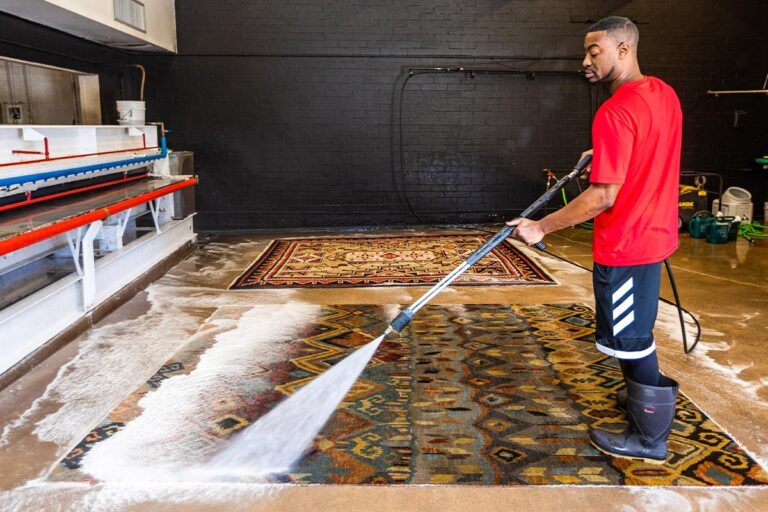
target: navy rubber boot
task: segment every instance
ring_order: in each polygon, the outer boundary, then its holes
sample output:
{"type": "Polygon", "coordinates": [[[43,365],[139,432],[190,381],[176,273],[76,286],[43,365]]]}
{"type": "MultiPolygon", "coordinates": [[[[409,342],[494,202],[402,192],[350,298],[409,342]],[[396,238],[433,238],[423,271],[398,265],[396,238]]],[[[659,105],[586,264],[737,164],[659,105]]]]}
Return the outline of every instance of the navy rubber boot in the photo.
{"type": "Polygon", "coordinates": [[[623,412],[627,412],[627,387],[621,389],[616,392],[616,396],[617,408],[623,412]]]}
{"type": "Polygon", "coordinates": [[[590,434],[591,443],[598,449],[611,456],[642,460],[655,464],[663,464],[668,454],[667,441],[675,415],[675,408],[678,385],[674,380],[662,375],[659,379],[659,386],[651,386],[643,385],[627,379],[627,412],[629,423],[627,430],[618,434],[599,429],[591,429],[590,434]]]}
{"type": "Polygon", "coordinates": [[[617,391],[616,396],[617,408],[622,411],[626,413],[627,407],[627,391],[626,387],[617,391]]]}

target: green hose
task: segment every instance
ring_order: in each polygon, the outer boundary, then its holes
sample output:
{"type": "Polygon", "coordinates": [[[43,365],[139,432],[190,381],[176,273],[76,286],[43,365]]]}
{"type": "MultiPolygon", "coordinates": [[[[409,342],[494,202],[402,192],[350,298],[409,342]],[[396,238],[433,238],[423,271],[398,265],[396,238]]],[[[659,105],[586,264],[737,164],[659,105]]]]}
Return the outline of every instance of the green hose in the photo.
{"type": "Polygon", "coordinates": [[[753,220],[751,223],[740,223],[737,235],[752,243],[755,239],[763,239],[768,238],[768,232],[766,232],[767,226],[761,224],[753,220]]]}
{"type": "MultiPolygon", "coordinates": [[[[588,230],[594,230],[594,223],[590,221],[589,221],[579,224],[580,228],[581,227],[588,230]]],[[[561,189],[562,196],[564,204],[565,205],[569,204],[568,203],[566,193],[564,189],[561,189]]]]}

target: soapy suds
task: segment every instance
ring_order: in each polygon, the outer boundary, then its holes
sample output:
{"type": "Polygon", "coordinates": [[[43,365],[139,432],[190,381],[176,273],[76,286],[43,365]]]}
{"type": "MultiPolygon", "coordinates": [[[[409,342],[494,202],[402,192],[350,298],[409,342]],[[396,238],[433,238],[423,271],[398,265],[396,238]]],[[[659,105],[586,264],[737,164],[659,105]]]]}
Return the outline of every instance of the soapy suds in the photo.
{"type": "Polygon", "coordinates": [[[205,467],[199,473],[215,479],[233,477],[251,477],[286,472],[302,455],[336,409],[373,356],[385,336],[381,335],[357,350],[305,386],[235,437],[228,447],[211,459],[205,467]]]}
{"type": "Polygon", "coordinates": [[[669,511],[680,512],[721,512],[725,510],[745,510],[749,505],[745,502],[750,500],[751,496],[762,490],[760,488],[748,489],[743,488],[737,489],[698,489],[693,493],[662,488],[635,488],[629,487],[630,494],[634,499],[632,504],[626,504],[621,507],[621,512],[665,512],[669,511]]]}
{"type": "MultiPolygon", "coordinates": [[[[718,362],[711,356],[709,352],[728,352],[732,346],[726,341],[713,342],[705,341],[709,339],[726,337],[723,333],[710,329],[702,329],[702,340],[692,354],[693,359],[692,363],[706,371],[714,372],[734,386],[740,389],[739,395],[749,397],[756,408],[766,408],[768,404],[759,398],[758,392],[768,385],[768,378],[763,377],[758,382],[751,382],[741,378],[739,374],[750,366],[750,364],[738,364],[724,365],[718,362]]],[[[660,302],[656,325],[656,329],[663,332],[666,337],[682,346],[682,336],[677,309],[673,306],[660,302]]],[[[755,452],[746,448],[742,441],[714,418],[709,418],[725,432],[743,446],[746,452],[764,468],[768,468],[768,450],[763,442],[758,444],[760,451],[755,452]]],[[[686,315],[686,330],[689,348],[695,338],[695,326],[686,315]]],[[[681,350],[675,346],[673,350],[681,350]]],[[[704,410],[708,408],[699,406],[704,410]]]]}
{"type": "MultiPolygon", "coordinates": [[[[221,482],[211,483],[164,483],[156,485],[145,482],[120,482],[91,485],[71,484],[72,494],[79,494],[77,510],[113,510],[150,501],[189,504],[200,503],[208,505],[227,504],[227,510],[236,510],[243,497],[259,498],[263,489],[280,487],[251,483],[244,487],[221,482]],[[249,489],[242,492],[228,489],[249,489]]],[[[128,372],[111,373],[97,388],[80,386],[79,379],[69,383],[70,375],[81,373],[89,375],[86,366],[78,366],[74,363],[94,365],[91,371],[106,362],[96,357],[87,359],[88,352],[101,349],[94,330],[81,345],[79,355],[57,377],[39,400],[68,404],[71,390],[85,408],[79,418],[76,406],[47,423],[47,436],[71,443],[82,438],[82,432],[74,433],[79,421],[83,421],[82,427],[90,428],[134,386],[125,382],[128,372]]],[[[151,342],[169,342],[167,353],[171,353],[200,324],[200,318],[187,313],[183,308],[191,306],[253,305],[253,296],[243,295],[235,299],[232,294],[221,293],[221,286],[188,286],[187,275],[192,278],[197,270],[174,271],[175,277],[166,276],[149,289],[152,306],[146,317],[150,323],[159,320],[151,317],[161,311],[170,323],[194,327],[187,335],[180,328],[178,340],[169,339],[163,327],[158,326],[158,337],[151,342]]],[[[33,488],[26,486],[7,492],[0,492],[0,510],[40,510],[57,501],[57,493],[69,484],[56,484],[45,482],[33,488]]],[[[705,339],[695,353],[695,365],[712,368],[727,379],[743,384],[738,375],[744,365],[734,366],[732,375],[725,372],[723,366],[707,355],[711,352],[730,350],[728,341],[713,342],[713,338],[724,338],[720,332],[704,328],[705,339]]],[[[694,503],[709,503],[709,508],[702,506],[701,510],[720,510],[740,501],[735,497],[746,495],[738,489],[718,489],[711,492],[711,500],[693,500],[694,503]]],[[[123,348],[122,355],[135,355],[135,343],[146,335],[147,327],[137,319],[126,325],[135,332],[120,334],[125,340],[120,347],[114,344],[111,349],[123,348]]],[[[533,256],[559,274],[588,274],[564,262],[530,251],[533,256]]],[[[34,420],[40,404],[36,401],[32,408],[4,430],[3,441],[7,443],[9,434],[20,425],[34,420]]],[[[229,267],[225,273],[238,270],[231,261],[223,260],[203,267],[202,274],[218,280],[223,271],[217,265],[229,267]]],[[[667,324],[659,327],[671,337],[680,336],[676,310],[672,309],[667,324]]],[[[293,292],[278,290],[273,294],[259,295],[259,302],[270,301],[286,302],[285,297],[291,297],[293,292]]],[[[582,301],[590,301],[592,288],[565,284],[563,290],[584,292],[582,301]]],[[[238,244],[221,244],[221,256],[240,253],[238,244]]],[[[111,332],[103,331],[103,338],[112,346],[111,332]]],[[[658,494],[657,490],[641,490],[641,493],[658,494]]],[[[109,357],[106,363],[117,362],[117,358],[109,357]]],[[[667,496],[667,504],[675,501],[667,496]]],[[[103,329],[121,325],[114,324],[103,329]]]]}
{"type": "Polygon", "coordinates": [[[0,510],[11,512],[23,512],[53,510],[61,510],[107,512],[139,509],[146,510],[166,510],[170,508],[175,510],[200,509],[223,509],[234,512],[255,510],[255,503],[277,495],[284,486],[276,484],[250,483],[246,485],[222,482],[164,483],[143,482],[90,484],[86,483],[58,483],[35,480],[11,491],[0,492],[0,510]]]}
{"type": "MultiPolygon", "coordinates": [[[[193,466],[201,464],[222,444],[213,444],[203,450],[190,450],[185,445],[174,442],[180,432],[195,436],[190,430],[196,428],[195,419],[208,417],[211,404],[226,402],[233,394],[233,387],[252,386],[257,384],[242,381],[285,357],[284,344],[295,342],[298,330],[319,315],[320,305],[259,305],[250,309],[236,320],[226,319],[209,321],[221,330],[215,337],[215,343],[202,354],[192,373],[170,377],[155,391],[144,396],[138,403],[142,413],[109,439],[95,445],[83,460],[82,470],[102,482],[129,481],[182,481],[196,478],[185,471],[193,466]]],[[[198,437],[205,438],[205,432],[201,432],[198,437]]]]}
{"type": "MultiPolygon", "coordinates": [[[[720,374],[743,390],[751,400],[764,405],[768,405],[760,399],[758,394],[760,390],[768,385],[768,378],[762,378],[756,382],[749,382],[739,376],[741,372],[753,365],[749,364],[736,364],[726,365],[716,362],[709,352],[726,352],[731,349],[731,345],[726,341],[714,342],[708,340],[715,338],[725,338],[724,334],[713,329],[702,328],[702,340],[693,353],[697,363],[720,374]]],[[[661,302],[656,324],[656,328],[664,332],[666,337],[677,343],[682,347],[682,335],[677,311],[675,307],[661,302]]],[[[695,339],[696,332],[695,326],[686,314],[685,319],[686,330],[689,348],[695,339]]]]}
{"type": "Polygon", "coordinates": [[[635,493],[635,502],[631,505],[624,505],[621,509],[622,512],[665,512],[669,511],[682,512],[693,512],[694,510],[689,500],[676,491],[663,489],[655,489],[651,492],[643,492],[635,493]]]}
{"type": "Polygon", "coordinates": [[[150,310],[139,317],[94,329],[88,333],[87,337],[81,344],[78,354],[73,360],[61,367],[55,379],[40,398],[36,399],[30,408],[19,417],[5,426],[0,442],[3,447],[8,444],[14,431],[35,418],[39,411],[52,406],[58,409],[38,420],[34,432],[40,440],[56,443],[59,447],[58,455],[62,456],[75,439],[81,438],[92,428],[94,419],[102,417],[125,395],[125,390],[134,388],[149,377],[162,363],[167,356],[172,353],[199,327],[200,319],[184,309],[163,301],[155,301],[153,295],[154,287],[148,287],[147,299],[150,303],[150,310]],[[155,331],[163,336],[147,336],[155,331]],[[94,382],[100,383],[96,388],[94,382]]]}

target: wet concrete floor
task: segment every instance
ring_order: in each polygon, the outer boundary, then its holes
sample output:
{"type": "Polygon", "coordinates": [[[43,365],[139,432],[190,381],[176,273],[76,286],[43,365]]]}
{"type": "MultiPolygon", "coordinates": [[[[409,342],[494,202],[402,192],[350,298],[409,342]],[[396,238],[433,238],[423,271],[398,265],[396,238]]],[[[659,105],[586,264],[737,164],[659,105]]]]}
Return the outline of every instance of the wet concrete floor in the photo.
{"type": "MultiPolygon", "coordinates": [[[[4,426],[0,446],[0,509],[19,510],[242,510],[513,510],[517,509],[634,511],[673,510],[768,510],[768,488],[642,488],[490,486],[283,486],[226,483],[190,484],[135,483],[51,484],[44,479],[55,463],[136,386],[148,378],[218,307],[263,304],[410,304],[428,288],[411,287],[226,291],[226,287],[259,255],[271,239],[283,236],[327,236],[334,233],[286,232],[208,237],[197,253],[174,268],[167,275],[0,393],[0,417],[4,426]]],[[[724,245],[713,245],[681,235],[681,247],[671,261],[684,305],[698,316],[704,329],[701,345],[690,355],[683,354],[676,310],[663,304],[656,332],[662,369],[680,382],[684,392],[765,465],[768,460],[768,353],[764,350],[768,326],[768,241],[751,246],[742,240],[724,245]]],[[[433,300],[433,304],[591,302],[591,273],[548,255],[528,251],[561,285],[521,287],[466,286],[451,288],[433,300]]],[[[549,252],[591,267],[590,233],[576,228],[548,237],[549,252]]],[[[375,234],[463,233],[467,230],[385,231],[375,234]]],[[[673,298],[666,279],[661,295],[673,298]]]]}

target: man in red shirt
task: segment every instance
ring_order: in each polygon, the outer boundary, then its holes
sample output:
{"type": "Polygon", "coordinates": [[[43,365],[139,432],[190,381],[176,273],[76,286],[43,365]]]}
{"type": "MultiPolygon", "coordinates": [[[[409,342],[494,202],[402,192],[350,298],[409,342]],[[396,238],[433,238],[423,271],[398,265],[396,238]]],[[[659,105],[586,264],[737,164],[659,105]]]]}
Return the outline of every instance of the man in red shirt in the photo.
{"type": "Polygon", "coordinates": [[[507,224],[517,227],[512,236],[528,244],[538,243],[546,234],[595,218],[593,251],[594,263],[593,281],[597,316],[596,342],[599,350],[618,359],[626,382],[627,393],[618,395],[619,407],[627,411],[629,428],[620,435],[597,429],[590,431],[591,442],[600,450],[613,456],[637,458],[660,464],[667,458],[667,440],[675,414],[677,383],[659,372],[653,333],[657,312],[662,262],[676,250],[678,242],[677,206],[682,128],[682,115],[679,101],[673,89],[659,79],[641,74],[637,59],[638,29],[628,18],[613,16],[599,21],[590,28],[585,38],[585,56],[582,66],[590,84],[607,84],[612,95],[596,112],[592,128],[593,149],[589,188],[563,208],[539,220],[515,219],[507,224]]]}

